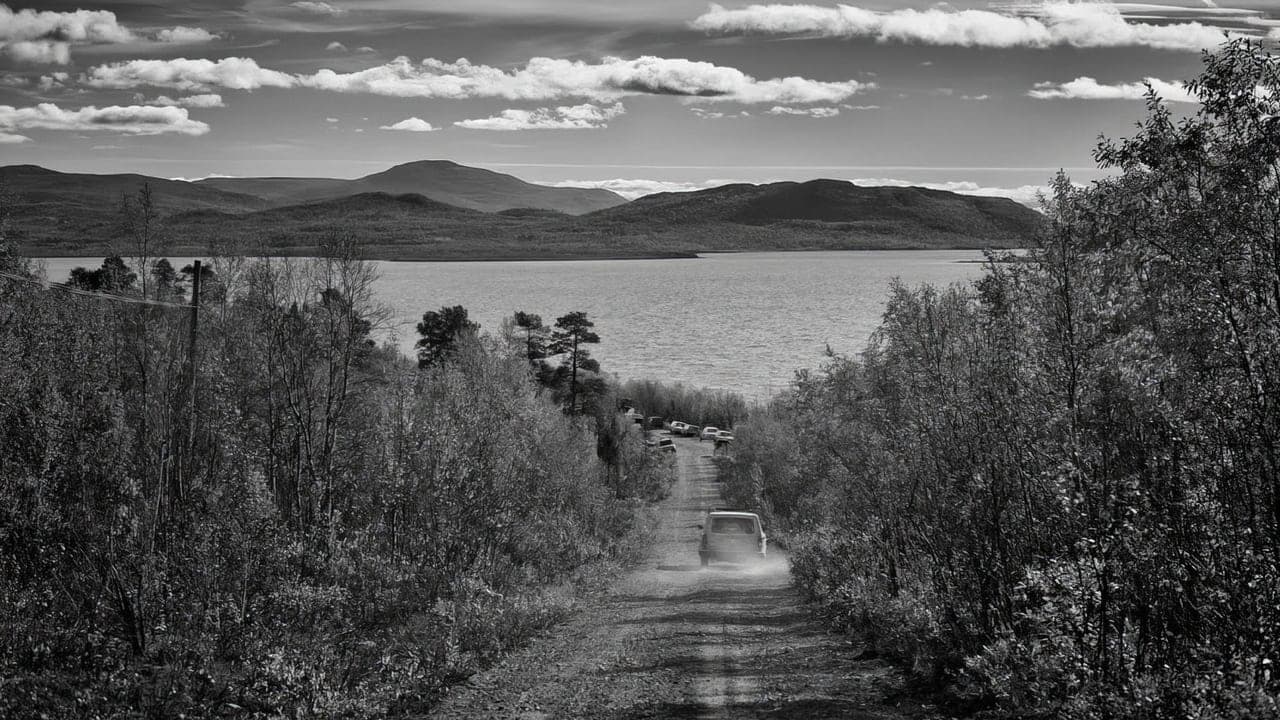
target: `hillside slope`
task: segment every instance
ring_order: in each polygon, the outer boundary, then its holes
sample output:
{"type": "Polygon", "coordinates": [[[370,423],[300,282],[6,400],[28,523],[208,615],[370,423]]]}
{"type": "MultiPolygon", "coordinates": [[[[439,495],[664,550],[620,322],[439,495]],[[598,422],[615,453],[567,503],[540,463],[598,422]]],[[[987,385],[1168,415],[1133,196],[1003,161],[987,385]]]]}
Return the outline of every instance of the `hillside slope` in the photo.
{"type": "Polygon", "coordinates": [[[804,182],[783,182],[761,185],[735,184],[689,193],[664,193],[642,197],[626,205],[590,214],[583,221],[607,225],[627,225],[643,222],[657,226],[683,226],[711,223],[730,223],[749,226],[779,225],[814,229],[898,233],[910,238],[934,234],[992,240],[1018,240],[1037,230],[1043,220],[1040,214],[1009,199],[963,195],[945,191],[916,187],[860,186],[843,181],[821,179],[804,182]]]}
{"type": "MultiPolygon", "coordinates": [[[[663,193],[579,216],[552,209],[519,207],[492,212],[442,200],[439,195],[366,189],[371,186],[391,188],[414,185],[423,173],[440,179],[439,165],[410,164],[357,181],[257,178],[228,184],[224,179],[190,183],[131,175],[100,176],[64,174],[24,165],[0,169],[17,199],[8,235],[25,252],[37,255],[94,255],[119,250],[119,197],[150,182],[162,215],[170,253],[197,254],[214,244],[239,246],[246,253],[310,255],[336,234],[355,237],[371,256],[392,259],[479,259],[691,256],[706,251],[736,251],[971,248],[1026,246],[1043,225],[1042,215],[1007,199],[966,196],[924,188],[862,187],[835,180],[727,186],[691,193],[663,193]],[[361,191],[330,198],[289,203],[290,193],[333,192],[337,184],[361,191]],[[228,190],[235,187],[263,193],[263,197],[228,190]]],[[[475,182],[459,182],[446,197],[477,197],[494,189],[483,172],[457,166],[446,171],[475,182]]],[[[514,189],[521,202],[547,189],[516,181],[535,190],[514,189]]]]}
{"type": "Polygon", "coordinates": [[[526,182],[513,176],[442,160],[428,160],[401,164],[384,171],[353,180],[341,180],[317,178],[209,178],[196,184],[228,191],[256,195],[278,205],[292,204],[371,192],[381,192],[395,195],[417,194],[460,207],[489,212],[520,208],[533,208],[578,214],[604,209],[625,203],[623,198],[606,190],[550,187],[526,182]]]}

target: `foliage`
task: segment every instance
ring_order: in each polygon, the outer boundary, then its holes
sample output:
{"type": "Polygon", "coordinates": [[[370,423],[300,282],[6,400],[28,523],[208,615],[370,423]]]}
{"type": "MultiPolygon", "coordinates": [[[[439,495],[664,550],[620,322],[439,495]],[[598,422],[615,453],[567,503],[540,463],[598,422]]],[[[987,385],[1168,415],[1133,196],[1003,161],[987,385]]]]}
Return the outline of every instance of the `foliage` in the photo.
{"type": "Polygon", "coordinates": [[[1255,42],[1234,41],[1207,57],[1204,73],[1190,85],[1203,102],[1194,116],[1178,121],[1154,97],[1135,137],[1099,145],[1098,161],[1118,174],[1082,190],[1060,176],[1045,209],[1052,224],[1025,262],[994,262],[973,286],[944,288],[893,286],[882,324],[861,359],[833,357],[818,371],[800,374],[790,392],[745,424],[727,469],[728,495],[763,506],[795,549],[795,579],[844,623],[863,632],[880,650],[910,661],[919,676],[996,715],[1025,718],[1270,718],[1280,712],[1280,682],[1273,670],[1280,649],[1280,231],[1280,62],[1255,42]]]}
{"type": "Polygon", "coordinates": [[[678,420],[700,426],[709,425],[724,429],[731,429],[748,417],[749,409],[745,400],[740,394],[726,390],[699,388],[653,380],[628,380],[620,386],[619,393],[632,401],[643,416],[659,416],[665,419],[678,420]]]}
{"type": "Polygon", "coordinates": [[[592,358],[589,351],[584,345],[600,343],[600,336],[592,330],[594,323],[589,320],[585,312],[575,311],[557,318],[547,346],[547,356],[562,355],[560,366],[568,376],[568,390],[566,406],[571,413],[580,411],[579,397],[582,393],[579,383],[579,371],[599,372],[599,363],[592,358]]]}
{"type": "Polygon", "coordinates": [[[134,287],[137,279],[137,274],[130,269],[123,259],[116,255],[105,257],[100,269],[91,270],[81,267],[72,268],[68,283],[84,290],[115,292],[128,290],[134,287]]]}
{"type": "MultiPolygon", "coordinates": [[[[372,296],[373,267],[358,256],[353,242],[337,240],[309,261],[212,257],[195,349],[188,348],[190,314],[182,307],[121,303],[0,279],[0,519],[0,717],[376,717],[422,713],[442,691],[569,612],[573,596],[559,587],[627,556],[636,533],[645,531],[645,498],[658,496],[670,474],[633,440],[603,463],[587,420],[567,417],[537,386],[524,356],[496,350],[468,334],[455,338],[451,352],[424,369],[370,339],[385,317],[372,296]]],[[[136,285],[116,292],[142,296],[136,285]]]]}
{"type": "Polygon", "coordinates": [[[415,328],[421,337],[416,344],[419,366],[425,367],[438,363],[449,356],[464,337],[469,334],[474,335],[479,329],[479,325],[468,318],[466,309],[461,306],[443,307],[438,311],[427,311],[415,328]]]}
{"type": "Polygon", "coordinates": [[[531,364],[548,357],[549,328],[544,325],[540,315],[517,310],[512,318],[512,326],[519,329],[524,334],[522,346],[524,355],[531,364]]]}

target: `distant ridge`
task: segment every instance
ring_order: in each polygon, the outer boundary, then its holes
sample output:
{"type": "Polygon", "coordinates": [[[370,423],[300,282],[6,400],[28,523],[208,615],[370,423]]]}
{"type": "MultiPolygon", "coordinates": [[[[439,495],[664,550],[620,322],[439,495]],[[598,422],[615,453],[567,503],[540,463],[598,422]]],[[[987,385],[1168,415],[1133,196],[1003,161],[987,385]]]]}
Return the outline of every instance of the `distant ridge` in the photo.
{"type": "Polygon", "coordinates": [[[367,192],[382,192],[394,194],[418,194],[460,207],[489,212],[521,208],[535,208],[578,215],[626,203],[625,199],[607,190],[551,187],[529,183],[509,175],[462,165],[448,160],[424,160],[402,164],[355,180],[340,180],[316,178],[214,178],[199,180],[196,184],[231,192],[255,195],[277,205],[327,199],[367,192]]]}
{"type": "Polygon", "coordinates": [[[821,179],[804,182],[781,182],[761,185],[735,184],[687,193],[664,193],[645,196],[623,206],[592,213],[588,219],[599,222],[647,222],[657,225],[685,225],[693,223],[722,222],[753,226],[781,223],[852,229],[859,227],[869,231],[896,229],[911,236],[924,232],[1000,240],[1017,240],[1033,232],[1044,222],[1040,214],[1010,199],[964,195],[921,187],[861,186],[845,181],[821,179]]]}
{"type": "Polygon", "coordinates": [[[217,178],[190,183],[136,175],[68,174],[28,165],[0,168],[0,176],[19,199],[13,208],[9,236],[23,252],[35,255],[99,255],[118,246],[118,207],[120,196],[151,183],[174,254],[200,254],[212,244],[238,243],[244,252],[289,255],[310,255],[336,233],[361,241],[369,257],[396,259],[506,259],[691,256],[704,251],[733,251],[1022,247],[1032,242],[1046,222],[1040,214],[1009,199],[965,195],[917,187],[864,187],[837,180],[728,185],[700,191],[649,195],[630,202],[605,191],[542,187],[513,177],[443,161],[423,161],[401,165],[354,181],[314,178],[217,178]],[[586,208],[597,202],[607,205],[581,215],[565,208],[586,208]],[[440,186],[432,192],[404,190],[440,186]],[[510,191],[504,202],[493,194],[510,191]]]}

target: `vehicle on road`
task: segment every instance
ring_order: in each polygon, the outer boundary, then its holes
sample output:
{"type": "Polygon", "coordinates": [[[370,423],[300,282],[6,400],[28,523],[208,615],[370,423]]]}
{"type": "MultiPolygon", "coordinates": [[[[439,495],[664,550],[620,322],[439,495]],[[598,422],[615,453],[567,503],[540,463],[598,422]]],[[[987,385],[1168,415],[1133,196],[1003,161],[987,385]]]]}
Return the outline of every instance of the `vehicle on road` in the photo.
{"type": "Polygon", "coordinates": [[[734,441],[734,437],[732,433],[727,431],[721,430],[717,434],[714,440],[714,451],[716,452],[727,451],[734,441]]]}
{"type": "Polygon", "coordinates": [[[680,421],[673,421],[670,423],[669,430],[670,434],[674,436],[681,436],[685,434],[688,425],[680,421]]]}
{"type": "Polygon", "coordinates": [[[744,562],[764,559],[767,553],[767,538],[758,514],[740,511],[715,510],[709,512],[700,528],[702,532],[699,550],[700,563],[705,568],[712,561],[744,562]]]}
{"type": "Polygon", "coordinates": [[[719,431],[718,428],[711,426],[707,426],[702,429],[699,437],[700,441],[710,440],[714,440],[719,431]]]}
{"type": "Polygon", "coordinates": [[[672,453],[676,453],[676,447],[672,438],[666,437],[667,438],[662,438],[657,441],[655,446],[659,451],[672,453]]]}

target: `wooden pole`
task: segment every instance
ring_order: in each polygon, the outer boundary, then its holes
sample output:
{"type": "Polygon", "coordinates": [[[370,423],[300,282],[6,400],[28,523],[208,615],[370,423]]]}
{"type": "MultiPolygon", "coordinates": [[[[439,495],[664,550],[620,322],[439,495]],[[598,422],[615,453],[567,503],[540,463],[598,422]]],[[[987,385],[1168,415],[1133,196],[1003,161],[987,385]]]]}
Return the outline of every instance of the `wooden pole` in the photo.
{"type": "Polygon", "coordinates": [[[193,275],[191,305],[191,316],[188,352],[189,389],[188,410],[187,479],[189,485],[195,472],[194,463],[194,451],[196,424],[197,371],[198,328],[202,267],[200,260],[194,260],[193,265],[193,275]]]}

